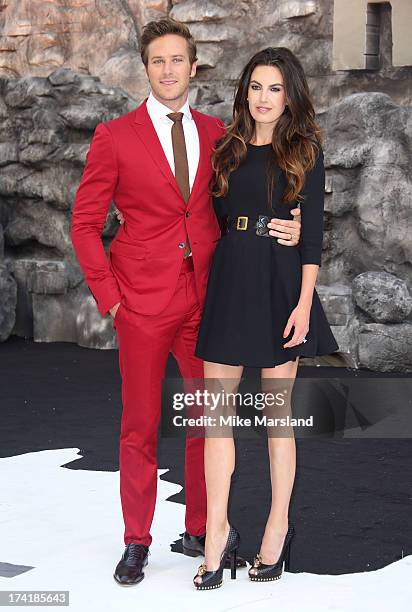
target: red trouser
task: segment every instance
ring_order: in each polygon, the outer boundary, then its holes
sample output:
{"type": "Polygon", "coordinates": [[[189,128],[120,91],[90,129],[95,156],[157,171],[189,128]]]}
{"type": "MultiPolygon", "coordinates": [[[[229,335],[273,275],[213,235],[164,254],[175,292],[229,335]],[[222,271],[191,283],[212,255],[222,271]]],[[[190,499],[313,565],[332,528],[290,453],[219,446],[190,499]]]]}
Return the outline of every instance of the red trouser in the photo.
{"type": "MultiPolygon", "coordinates": [[[[183,378],[203,378],[203,362],[194,353],[201,315],[195,285],[192,258],[184,259],[174,296],[166,309],[158,315],[141,315],[121,305],[115,317],[115,326],[118,340],[120,373],[122,378],[122,398],[123,408],[120,441],[120,490],[125,529],[124,540],[126,545],[132,541],[149,546],[152,540],[150,530],[156,502],[157,480],[157,438],[160,419],[162,382],[170,350],[176,359],[183,378]]],[[[204,439],[186,437],[185,475],[186,514],[185,521],[186,530],[192,535],[203,535],[206,530],[206,492],[204,476],[204,439]]]]}

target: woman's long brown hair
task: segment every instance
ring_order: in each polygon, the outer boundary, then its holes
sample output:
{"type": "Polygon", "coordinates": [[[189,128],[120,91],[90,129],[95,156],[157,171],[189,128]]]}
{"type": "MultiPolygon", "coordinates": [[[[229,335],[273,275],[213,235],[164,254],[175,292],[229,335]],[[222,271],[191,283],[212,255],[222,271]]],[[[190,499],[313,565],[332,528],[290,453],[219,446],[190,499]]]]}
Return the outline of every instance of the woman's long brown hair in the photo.
{"type": "Polygon", "coordinates": [[[229,176],[242,162],[246,157],[248,144],[254,135],[255,122],[248,108],[248,89],[252,73],[257,66],[273,66],[279,69],[283,77],[287,106],[277,123],[272,135],[273,163],[268,166],[268,200],[271,207],[276,162],[286,175],[287,184],[283,196],[283,202],[301,201],[299,194],[305,182],[305,173],[313,168],[316,160],[318,148],[317,143],[322,144],[323,136],[320,128],[315,121],[315,113],[302,65],[293,53],[286,47],[269,47],[255,54],[246,65],[241,74],[236,88],[232,123],[228,126],[226,134],[217,144],[212,159],[214,178],[213,195],[219,197],[227,195],[229,176]]]}

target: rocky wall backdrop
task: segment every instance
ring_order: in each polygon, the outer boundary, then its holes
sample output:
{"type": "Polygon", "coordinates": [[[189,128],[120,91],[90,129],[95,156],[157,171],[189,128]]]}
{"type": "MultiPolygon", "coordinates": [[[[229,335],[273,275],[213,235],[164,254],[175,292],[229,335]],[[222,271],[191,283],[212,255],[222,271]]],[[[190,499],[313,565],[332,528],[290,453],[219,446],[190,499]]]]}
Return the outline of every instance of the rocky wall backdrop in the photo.
{"type": "MultiPolygon", "coordinates": [[[[141,27],[147,20],[169,14],[188,23],[198,43],[200,70],[191,90],[191,103],[199,109],[229,120],[234,84],[242,66],[254,51],[269,45],[287,45],[299,56],[307,72],[319,120],[325,131],[326,190],[324,252],[317,288],[341,350],[353,365],[379,371],[411,371],[412,367],[412,314],[411,152],[412,146],[411,67],[393,68],[386,64],[380,71],[333,71],[331,67],[333,0],[212,1],[88,0],[0,0],[0,341],[14,334],[42,341],[71,341],[87,347],[112,348],[116,342],[110,318],[101,318],[82,277],[70,243],[71,209],[95,125],[134,109],[148,92],[138,50],[141,27]]],[[[109,245],[119,225],[111,211],[103,234],[104,244],[109,245]]]]}

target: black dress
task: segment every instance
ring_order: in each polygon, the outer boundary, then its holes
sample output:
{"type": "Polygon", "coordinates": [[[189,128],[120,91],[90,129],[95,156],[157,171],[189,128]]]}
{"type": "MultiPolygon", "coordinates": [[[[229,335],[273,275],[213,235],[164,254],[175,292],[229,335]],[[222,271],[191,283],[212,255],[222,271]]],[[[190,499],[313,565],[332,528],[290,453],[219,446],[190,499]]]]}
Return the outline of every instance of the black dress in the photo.
{"type": "MultiPolygon", "coordinates": [[[[210,271],[206,296],[195,354],[203,360],[224,364],[258,367],[273,367],[294,359],[298,356],[311,357],[328,354],[338,350],[338,345],[332,333],[316,290],[314,290],[307,342],[284,350],[283,345],[293,337],[294,327],[285,339],[283,332],[292,311],[298,303],[301,288],[302,264],[307,263],[321,264],[325,175],[322,149],[320,150],[315,166],[307,175],[301,194],[306,197],[301,206],[301,237],[299,245],[292,247],[279,244],[276,238],[257,236],[254,231],[238,231],[232,228],[220,238],[215,251],[210,271]]],[[[277,165],[271,212],[267,202],[266,166],[272,155],[271,145],[255,146],[249,144],[246,160],[230,175],[228,196],[214,199],[215,211],[219,219],[244,215],[256,221],[260,214],[286,219],[294,219],[289,211],[296,207],[296,202],[282,203],[281,197],[286,185],[284,174],[277,165]]]]}

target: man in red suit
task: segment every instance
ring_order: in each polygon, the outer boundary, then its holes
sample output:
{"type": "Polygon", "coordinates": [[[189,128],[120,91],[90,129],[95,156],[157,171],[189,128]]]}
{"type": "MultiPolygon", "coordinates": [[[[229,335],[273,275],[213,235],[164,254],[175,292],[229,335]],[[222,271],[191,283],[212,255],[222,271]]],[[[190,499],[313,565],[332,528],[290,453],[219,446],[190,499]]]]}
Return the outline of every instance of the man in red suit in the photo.
{"type": "MultiPolygon", "coordinates": [[[[196,45],[186,26],[169,18],[145,25],[141,42],[141,54],[151,86],[150,97],[132,112],[97,126],[87,156],[87,163],[76,195],[72,220],[72,242],[86,280],[102,316],[110,313],[113,318],[118,340],[123,406],[120,443],[120,491],[125,528],[124,539],[126,548],[114,574],[115,581],[124,586],[142,581],[151,541],[150,531],[156,500],[157,470],[156,454],[161,402],[161,387],[169,352],[173,353],[184,379],[203,378],[203,364],[194,353],[211,260],[220,232],[209,192],[209,183],[212,176],[211,155],[215,143],[224,133],[224,124],[219,120],[188,107],[189,80],[196,74],[196,45]],[[108,260],[101,239],[101,234],[111,202],[116,203],[124,221],[111,244],[108,260]]],[[[196,556],[204,553],[204,539],[206,524],[206,499],[203,462],[203,439],[187,437],[186,445],[185,478],[186,510],[183,546],[185,554],[196,556]]],[[[299,221],[290,221],[285,229],[276,224],[272,235],[285,239],[291,232],[296,237],[288,244],[297,245],[300,227],[299,221]]]]}

